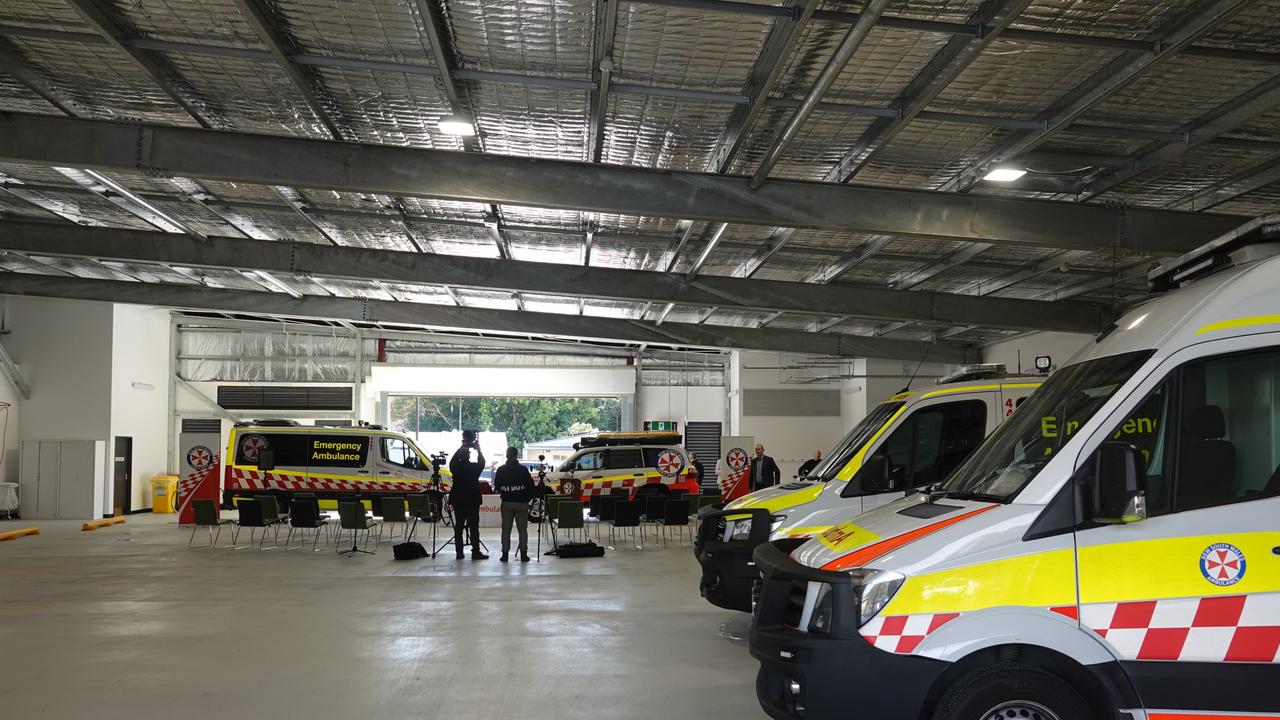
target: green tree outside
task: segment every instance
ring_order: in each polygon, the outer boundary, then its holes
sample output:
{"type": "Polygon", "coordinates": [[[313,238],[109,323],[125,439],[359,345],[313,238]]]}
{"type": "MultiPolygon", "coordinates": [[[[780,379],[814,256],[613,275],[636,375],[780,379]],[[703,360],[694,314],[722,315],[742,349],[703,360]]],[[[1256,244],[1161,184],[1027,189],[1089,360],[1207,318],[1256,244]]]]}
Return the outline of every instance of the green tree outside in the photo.
{"type": "Polygon", "coordinates": [[[389,423],[392,429],[404,432],[436,432],[468,428],[480,431],[506,432],[509,445],[522,449],[525,444],[568,435],[593,427],[602,431],[618,431],[621,426],[621,401],[615,397],[559,398],[390,396],[389,423]]]}

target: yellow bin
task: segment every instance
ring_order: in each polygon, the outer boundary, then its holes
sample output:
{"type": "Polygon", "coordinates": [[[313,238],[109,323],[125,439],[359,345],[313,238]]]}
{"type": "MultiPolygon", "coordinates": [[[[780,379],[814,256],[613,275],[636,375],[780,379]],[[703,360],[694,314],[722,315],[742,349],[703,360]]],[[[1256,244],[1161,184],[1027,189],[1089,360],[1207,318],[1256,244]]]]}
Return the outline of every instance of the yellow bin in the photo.
{"type": "Polygon", "coordinates": [[[171,475],[154,476],[151,481],[152,495],[152,513],[175,513],[176,496],[178,477],[171,475]]]}

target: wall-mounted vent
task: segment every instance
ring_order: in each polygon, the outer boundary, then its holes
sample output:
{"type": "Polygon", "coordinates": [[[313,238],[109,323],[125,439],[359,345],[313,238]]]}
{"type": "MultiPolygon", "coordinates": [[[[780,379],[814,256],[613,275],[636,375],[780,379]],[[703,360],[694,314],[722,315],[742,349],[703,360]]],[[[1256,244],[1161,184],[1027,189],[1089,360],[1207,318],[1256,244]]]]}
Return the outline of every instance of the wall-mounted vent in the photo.
{"type": "Polygon", "coordinates": [[[181,424],[181,431],[185,433],[221,433],[221,420],[214,418],[210,419],[196,418],[183,418],[181,424]]]}
{"type": "Polygon", "coordinates": [[[231,410],[286,410],[309,411],[350,411],[353,407],[353,390],[349,387],[264,386],[217,386],[217,402],[222,407],[231,410]]]}
{"type": "Polygon", "coordinates": [[[841,413],[841,396],[839,390],[799,389],[749,389],[743,389],[742,413],[746,416],[799,417],[839,417],[841,413]]]}

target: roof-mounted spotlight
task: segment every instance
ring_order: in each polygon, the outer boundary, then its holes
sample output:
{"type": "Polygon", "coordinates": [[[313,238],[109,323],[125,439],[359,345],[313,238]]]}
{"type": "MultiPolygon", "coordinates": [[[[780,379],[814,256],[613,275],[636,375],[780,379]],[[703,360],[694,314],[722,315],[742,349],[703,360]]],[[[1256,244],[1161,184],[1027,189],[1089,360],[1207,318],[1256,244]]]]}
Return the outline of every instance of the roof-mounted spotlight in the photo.
{"type": "Polygon", "coordinates": [[[438,123],[438,129],[443,133],[449,135],[465,137],[470,137],[475,136],[476,132],[474,122],[471,118],[465,115],[455,114],[442,118],[438,123]]]}
{"type": "Polygon", "coordinates": [[[1001,165],[991,169],[983,179],[987,181],[1006,183],[1016,181],[1025,175],[1027,171],[1023,168],[1009,165],[1001,165]]]}

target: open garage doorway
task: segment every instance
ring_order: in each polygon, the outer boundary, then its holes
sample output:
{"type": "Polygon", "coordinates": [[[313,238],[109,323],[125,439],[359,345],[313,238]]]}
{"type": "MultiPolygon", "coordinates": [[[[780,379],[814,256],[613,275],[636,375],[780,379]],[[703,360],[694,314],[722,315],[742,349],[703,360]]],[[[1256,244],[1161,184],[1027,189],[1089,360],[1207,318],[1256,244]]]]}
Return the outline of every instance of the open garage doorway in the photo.
{"type": "Polygon", "coordinates": [[[583,397],[507,397],[415,395],[388,395],[387,400],[388,429],[406,433],[426,452],[452,452],[457,446],[461,429],[473,429],[479,431],[481,448],[491,465],[500,462],[507,446],[521,450],[521,459],[532,462],[544,454],[547,463],[557,464],[573,453],[572,444],[581,437],[599,432],[616,432],[622,428],[623,402],[619,396],[583,397]]]}

